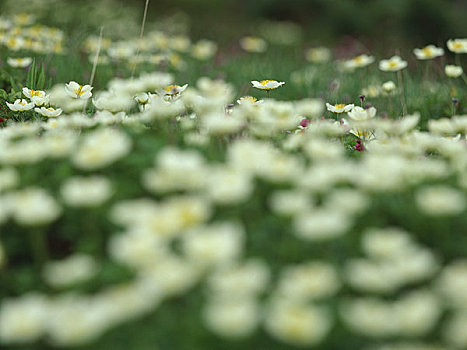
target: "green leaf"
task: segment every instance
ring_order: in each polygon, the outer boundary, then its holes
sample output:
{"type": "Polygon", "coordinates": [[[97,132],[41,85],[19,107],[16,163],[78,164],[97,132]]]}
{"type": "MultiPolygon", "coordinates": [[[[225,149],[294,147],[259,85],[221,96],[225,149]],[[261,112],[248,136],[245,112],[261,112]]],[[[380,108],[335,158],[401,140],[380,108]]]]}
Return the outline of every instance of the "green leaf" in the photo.
{"type": "Polygon", "coordinates": [[[36,86],[37,89],[42,90],[44,89],[45,83],[45,74],[43,69],[41,66],[38,76],[36,86]]]}

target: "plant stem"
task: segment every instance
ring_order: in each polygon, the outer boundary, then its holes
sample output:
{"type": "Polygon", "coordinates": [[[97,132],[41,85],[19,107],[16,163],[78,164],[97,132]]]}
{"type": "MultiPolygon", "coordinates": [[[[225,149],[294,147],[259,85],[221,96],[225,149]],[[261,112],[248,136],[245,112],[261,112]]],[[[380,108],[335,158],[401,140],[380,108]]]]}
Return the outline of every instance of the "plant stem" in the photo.
{"type": "Polygon", "coordinates": [[[139,56],[140,48],[142,42],[142,38],[144,33],[144,29],[146,20],[149,2],[149,0],[146,0],[141,27],[140,34],[138,42],[137,50],[135,54],[135,61],[132,70],[131,75],[131,79],[133,79],[136,70],[138,57],[139,56]]]}
{"type": "Polygon", "coordinates": [[[397,73],[398,82],[401,90],[400,93],[400,97],[402,108],[402,114],[405,115],[407,114],[407,109],[405,99],[405,91],[403,78],[401,69],[397,73]]]}

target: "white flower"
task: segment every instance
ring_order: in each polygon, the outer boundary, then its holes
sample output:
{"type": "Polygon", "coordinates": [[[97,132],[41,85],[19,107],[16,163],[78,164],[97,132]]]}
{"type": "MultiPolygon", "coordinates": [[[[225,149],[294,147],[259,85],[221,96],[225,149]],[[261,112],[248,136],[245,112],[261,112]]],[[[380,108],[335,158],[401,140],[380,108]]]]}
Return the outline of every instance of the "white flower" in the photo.
{"type": "Polygon", "coordinates": [[[27,188],[17,192],[13,193],[10,202],[13,217],[17,223],[26,226],[30,226],[47,224],[57,219],[60,215],[62,210],[53,197],[44,190],[40,188],[27,188]]]}
{"type": "Polygon", "coordinates": [[[10,110],[15,111],[22,111],[31,110],[35,106],[33,102],[29,102],[24,99],[16,99],[13,105],[7,102],[6,103],[10,110]]]}
{"type": "Polygon", "coordinates": [[[396,88],[396,86],[394,82],[392,81],[388,81],[382,84],[382,89],[383,87],[384,92],[389,93],[393,92],[396,88]]]}
{"type": "Polygon", "coordinates": [[[379,69],[383,71],[390,71],[394,72],[398,71],[407,67],[407,62],[403,60],[400,56],[394,56],[387,60],[381,60],[379,63],[379,69]]]}
{"type": "Polygon", "coordinates": [[[437,47],[433,45],[429,45],[421,49],[417,48],[416,47],[413,51],[417,59],[424,60],[431,59],[437,57],[443,56],[445,51],[441,48],[437,47]]]}
{"type": "Polygon", "coordinates": [[[37,107],[33,110],[43,116],[48,117],[55,117],[59,116],[62,112],[62,109],[58,108],[59,109],[55,109],[51,107],[47,108],[45,107],[37,108],[37,107]]]}
{"type": "Polygon", "coordinates": [[[206,60],[212,57],[216,53],[217,49],[217,44],[211,41],[207,40],[201,40],[192,46],[192,56],[200,60],[206,60]]]}
{"type": "Polygon", "coordinates": [[[223,264],[230,263],[236,259],[241,253],[243,248],[244,234],[242,227],[229,222],[218,222],[208,226],[195,228],[183,237],[182,247],[185,254],[194,264],[199,264],[202,266],[220,266],[223,264]]]}
{"type": "Polygon", "coordinates": [[[124,133],[117,130],[109,129],[98,129],[86,135],[72,157],[73,164],[82,169],[95,169],[104,167],[125,156],[131,150],[131,139],[124,133]]]}
{"type": "Polygon", "coordinates": [[[281,272],[278,288],[278,293],[289,300],[298,301],[306,303],[312,300],[325,298],[334,295],[340,287],[340,281],[335,267],[327,263],[320,261],[311,261],[304,263],[286,267],[281,272]]]}
{"type": "Polygon", "coordinates": [[[110,181],[107,178],[99,176],[93,176],[89,177],[76,177],[68,178],[65,183],[61,187],[61,194],[66,204],[75,207],[91,207],[100,205],[108,199],[112,194],[112,189],[110,181]]]}
{"type": "Polygon", "coordinates": [[[26,343],[34,341],[41,337],[45,330],[45,321],[47,317],[47,301],[45,297],[37,294],[28,294],[21,297],[13,299],[3,299],[0,311],[0,339],[3,344],[14,343],[26,343]]]}
{"type": "Polygon", "coordinates": [[[33,96],[32,95],[31,100],[35,105],[36,107],[40,107],[48,105],[49,103],[50,96],[48,95],[44,95],[43,97],[39,96],[33,96]]]}
{"type": "Polygon", "coordinates": [[[237,101],[238,104],[257,104],[265,102],[263,100],[259,100],[255,97],[251,96],[242,96],[244,97],[240,97],[237,101]]]}
{"type": "Polygon", "coordinates": [[[328,103],[326,103],[327,110],[334,113],[339,113],[348,112],[354,108],[354,104],[347,104],[349,105],[343,104],[336,104],[332,105],[328,103]]]}
{"type": "Polygon", "coordinates": [[[276,89],[286,83],[284,82],[280,82],[273,80],[263,80],[261,81],[251,81],[252,84],[255,88],[263,90],[269,90],[276,89]]]}
{"type": "Polygon", "coordinates": [[[28,66],[32,63],[32,59],[31,57],[17,58],[13,58],[9,57],[8,59],[7,57],[7,64],[11,66],[17,68],[17,67],[22,68],[24,68],[28,66]]]}
{"type": "Polygon", "coordinates": [[[373,107],[368,108],[370,109],[365,109],[361,107],[356,106],[350,111],[347,114],[352,120],[357,121],[362,121],[370,119],[375,117],[376,113],[376,109],[373,107]]]}
{"type": "Polygon", "coordinates": [[[32,97],[37,97],[44,98],[46,94],[44,91],[38,90],[29,89],[25,87],[22,90],[23,93],[27,98],[32,99],[32,97]]]}
{"type": "Polygon", "coordinates": [[[306,60],[310,62],[317,63],[323,63],[328,62],[331,58],[331,52],[328,48],[324,47],[314,47],[316,48],[311,48],[306,51],[305,54],[306,60]]]}
{"type": "Polygon", "coordinates": [[[449,50],[455,53],[467,53],[467,39],[451,39],[447,41],[447,45],[449,50]]]}
{"type": "Polygon", "coordinates": [[[306,303],[295,302],[283,299],[276,301],[274,300],[268,310],[265,319],[265,328],[272,336],[286,343],[298,346],[305,347],[311,346],[320,343],[327,334],[333,324],[328,313],[325,309],[306,303]]]}
{"type": "Polygon", "coordinates": [[[204,321],[211,331],[223,337],[230,338],[239,338],[244,337],[252,333],[256,328],[260,320],[260,310],[254,299],[250,298],[224,298],[212,297],[208,304],[204,307],[203,314],[204,321]]]}
{"type": "Polygon", "coordinates": [[[149,99],[150,97],[148,93],[143,92],[135,96],[134,98],[136,102],[142,105],[149,103],[149,99]]]}
{"type": "Polygon", "coordinates": [[[240,45],[242,49],[248,52],[255,52],[260,53],[266,51],[267,47],[267,45],[266,41],[260,38],[251,36],[247,36],[240,39],[240,45]]]}
{"type": "Polygon", "coordinates": [[[352,70],[356,68],[359,68],[367,66],[374,62],[374,60],[375,60],[373,56],[369,56],[365,54],[363,54],[346,61],[344,63],[345,68],[349,70],[352,70]]]}
{"type": "Polygon", "coordinates": [[[445,68],[445,73],[448,77],[452,78],[456,78],[462,75],[463,74],[463,70],[461,66],[451,65],[446,65],[445,68]]]}
{"type": "Polygon", "coordinates": [[[91,97],[92,95],[91,90],[94,88],[89,85],[81,85],[74,81],[68,82],[70,83],[65,84],[65,89],[68,95],[76,99],[87,99],[91,97]]]}
{"type": "Polygon", "coordinates": [[[429,215],[440,216],[448,216],[457,215],[463,212],[466,207],[466,200],[463,192],[454,188],[440,185],[436,186],[426,187],[419,190],[416,195],[416,202],[419,208],[425,213],[429,215]]]}
{"type": "Polygon", "coordinates": [[[53,287],[61,288],[73,284],[82,282],[92,278],[97,271],[97,265],[93,258],[90,256],[82,254],[76,254],[59,261],[48,261],[43,268],[42,274],[47,283],[53,287]]]}
{"type": "Polygon", "coordinates": [[[176,85],[170,85],[164,88],[164,94],[167,96],[172,96],[170,97],[176,96],[183,92],[187,88],[188,84],[186,84],[182,86],[176,85]]]}

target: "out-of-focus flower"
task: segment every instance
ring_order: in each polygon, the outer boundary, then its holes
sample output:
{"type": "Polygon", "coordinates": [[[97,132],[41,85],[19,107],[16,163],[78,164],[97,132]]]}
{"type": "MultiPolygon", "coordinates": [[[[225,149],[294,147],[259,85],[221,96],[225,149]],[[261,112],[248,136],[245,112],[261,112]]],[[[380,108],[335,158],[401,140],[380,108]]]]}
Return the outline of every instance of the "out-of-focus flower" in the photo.
{"type": "Polygon", "coordinates": [[[89,177],[74,177],[67,179],[65,183],[61,187],[61,194],[66,204],[75,207],[91,207],[100,205],[108,199],[112,194],[112,187],[110,182],[107,178],[99,176],[93,176],[89,177]]]}
{"type": "Polygon", "coordinates": [[[305,347],[311,346],[320,343],[327,334],[332,325],[332,321],[327,311],[320,307],[306,303],[285,300],[282,298],[278,301],[274,301],[267,311],[267,315],[265,319],[265,326],[267,331],[274,337],[286,343],[298,346],[305,347]]]}
{"type": "Polygon", "coordinates": [[[237,101],[238,104],[258,104],[263,102],[263,100],[259,100],[255,97],[251,96],[242,96],[244,97],[240,97],[237,101]]]}
{"type": "Polygon", "coordinates": [[[37,107],[33,110],[43,116],[50,118],[57,117],[62,113],[62,109],[59,108],[55,109],[51,107],[47,108],[45,107],[37,108],[37,107]]]}
{"type": "Polygon", "coordinates": [[[16,99],[13,105],[7,102],[6,103],[10,110],[15,111],[22,111],[31,110],[35,106],[33,102],[29,102],[24,99],[16,99]]]}
{"type": "Polygon", "coordinates": [[[416,47],[413,51],[417,59],[424,60],[430,59],[442,56],[444,55],[444,49],[437,47],[433,45],[428,45],[421,49],[417,48],[416,47]]]}
{"type": "Polygon", "coordinates": [[[87,99],[91,97],[92,95],[91,90],[94,88],[89,85],[81,85],[74,81],[72,81],[65,85],[65,89],[68,95],[76,99],[87,99]]]}
{"type": "Polygon", "coordinates": [[[8,57],[7,60],[7,64],[11,66],[11,67],[20,68],[24,68],[28,66],[32,63],[32,58],[30,57],[18,58],[14,58],[8,57]]]}
{"type": "Polygon", "coordinates": [[[367,120],[373,118],[376,114],[376,109],[373,107],[368,108],[370,109],[365,109],[361,107],[355,106],[351,111],[347,112],[347,114],[352,120],[356,121],[360,121],[367,120]]]}
{"type": "Polygon", "coordinates": [[[447,46],[449,50],[455,53],[467,53],[467,39],[451,39],[447,41],[447,46]]]}
{"type": "Polygon", "coordinates": [[[203,317],[207,327],[208,327],[215,333],[223,337],[230,338],[239,338],[244,337],[252,333],[258,325],[260,320],[260,311],[258,306],[254,299],[249,297],[243,298],[233,298],[213,297],[205,307],[203,311],[203,317]]]}
{"type": "Polygon", "coordinates": [[[284,82],[280,82],[273,80],[263,80],[261,81],[251,81],[252,84],[255,88],[263,90],[269,90],[276,89],[286,83],[284,82]]]}
{"type": "Polygon", "coordinates": [[[384,92],[389,93],[393,92],[396,88],[396,86],[394,82],[392,81],[388,81],[382,84],[382,88],[384,92]]]}
{"type": "Polygon", "coordinates": [[[135,96],[134,99],[140,104],[144,105],[148,103],[150,98],[149,94],[148,94],[144,92],[135,96]]]}
{"type": "Polygon", "coordinates": [[[403,60],[400,56],[394,56],[387,60],[381,60],[379,63],[379,69],[383,71],[389,71],[394,72],[398,71],[407,67],[407,62],[403,60]]]}
{"type": "Polygon", "coordinates": [[[260,38],[251,36],[247,36],[240,39],[240,45],[245,51],[250,52],[258,52],[258,53],[266,51],[267,47],[267,45],[266,41],[260,38]]]}
{"type": "Polygon", "coordinates": [[[356,68],[359,68],[367,66],[374,62],[374,58],[375,57],[364,54],[355,57],[351,59],[344,62],[345,69],[352,70],[356,68]]]}
{"type": "Polygon", "coordinates": [[[380,96],[381,92],[381,87],[377,85],[370,85],[367,87],[362,89],[362,95],[363,95],[370,98],[375,98],[380,96]]]}
{"type": "Polygon", "coordinates": [[[212,57],[216,53],[217,49],[217,44],[211,41],[207,40],[200,40],[200,41],[193,45],[192,48],[192,55],[197,59],[202,60],[206,60],[212,57]]]}
{"type": "Polygon", "coordinates": [[[13,17],[13,22],[19,26],[27,26],[32,24],[35,22],[36,18],[34,15],[25,13],[21,13],[14,16],[13,17]]]}
{"type": "Polygon", "coordinates": [[[186,84],[182,86],[176,85],[170,85],[164,88],[164,93],[166,96],[173,97],[177,96],[184,91],[188,86],[188,84],[186,84]]]}
{"type": "Polygon", "coordinates": [[[416,202],[419,208],[425,213],[429,215],[440,216],[451,216],[460,214],[466,209],[466,201],[464,193],[454,188],[439,185],[437,186],[433,186],[420,189],[416,195],[416,202]]]}
{"type": "Polygon", "coordinates": [[[12,196],[11,203],[12,213],[13,217],[18,224],[25,226],[34,226],[47,224],[55,220],[60,216],[62,211],[60,207],[53,197],[41,188],[27,188],[15,193],[12,196]]]}
{"type": "Polygon", "coordinates": [[[351,111],[354,107],[354,104],[347,104],[349,105],[343,104],[336,104],[332,105],[328,103],[326,103],[327,110],[334,113],[342,113],[351,111]]]}
{"type": "Polygon", "coordinates": [[[49,261],[46,263],[42,272],[44,278],[50,286],[59,288],[74,284],[79,283],[92,278],[97,271],[97,265],[93,258],[90,256],[82,254],[76,254],[60,261],[49,261]]]}
{"type": "Polygon", "coordinates": [[[307,61],[314,63],[324,63],[330,61],[331,57],[332,57],[331,52],[328,48],[324,47],[314,47],[316,48],[311,48],[306,51],[305,53],[305,57],[307,61]]]}
{"type": "Polygon", "coordinates": [[[446,65],[445,68],[445,73],[448,77],[452,78],[456,78],[462,75],[463,74],[463,70],[461,66],[451,65],[446,65]]]}

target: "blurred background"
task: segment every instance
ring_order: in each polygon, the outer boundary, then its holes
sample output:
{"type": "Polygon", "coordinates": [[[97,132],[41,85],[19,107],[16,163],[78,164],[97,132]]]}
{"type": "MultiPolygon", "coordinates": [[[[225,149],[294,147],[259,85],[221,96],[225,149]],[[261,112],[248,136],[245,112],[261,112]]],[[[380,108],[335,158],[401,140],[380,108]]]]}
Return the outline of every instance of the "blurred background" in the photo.
{"type": "MultiPolygon", "coordinates": [[[[383,50],[395,42],[403,46],[421,46],[429,43],[442,44],[449,38],[464,37],[467,33],[467,1],[462,0],[275,0],[150,0],[148,20],[151,26],[159,25],[170,31],[185,31],[194,39],[205,38],[219,41],[221,45],[228,46],[230,42],[244,35],[261,32],[261,28],[271,21],[292,22],[304,31],[297,31],[297,40],[314,45],[334,46],[345,38],[353,38],[362,42],[371,49],[383,50]],[[172,18],[171,22],[164,21],[155,23],[153,19],[172,18]]],[[[83,18],[86,18],[86,25],[100,26],[106,22],[108,35],[137,35],[144,6],[145,0],[44,0],[1,0],[0,5],[0,12],[11,13],[27,11],[47,18],[51,25],[83,30],[83,18]]]]}

